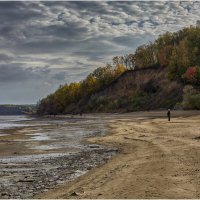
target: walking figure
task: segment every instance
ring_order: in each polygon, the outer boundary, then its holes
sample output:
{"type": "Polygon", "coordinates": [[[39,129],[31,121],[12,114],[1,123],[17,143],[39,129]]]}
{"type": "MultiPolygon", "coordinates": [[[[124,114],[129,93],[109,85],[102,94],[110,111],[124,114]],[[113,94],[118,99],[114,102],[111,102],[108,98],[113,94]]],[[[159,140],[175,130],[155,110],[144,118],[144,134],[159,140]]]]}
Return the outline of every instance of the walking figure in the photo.
{"type": "Polygon", "coordinates": [[[169,108],[167,113],[168,119],[169,122],[170,120],[170,110],[169,108]]]}

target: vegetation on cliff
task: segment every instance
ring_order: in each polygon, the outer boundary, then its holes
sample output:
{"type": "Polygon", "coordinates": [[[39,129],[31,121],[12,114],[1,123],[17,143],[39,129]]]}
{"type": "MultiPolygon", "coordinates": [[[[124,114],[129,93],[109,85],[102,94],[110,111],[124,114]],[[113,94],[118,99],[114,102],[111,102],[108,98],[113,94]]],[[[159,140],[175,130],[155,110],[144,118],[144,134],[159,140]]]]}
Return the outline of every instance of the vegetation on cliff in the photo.
{"type": "Polygon", "coordinates": [[[200,109],[199,97],[200,75],[200,27],[190,26],[192,27],[185,28],[177,32],[172,33],[168,32],[160,36],[152,43],[138,47],[135,52],[135,53],[123,56],[117,56],[113,58],[113,63],[106,66],[98,68],[90,74],[82,81],[64,85],[60,87],[57,91],[38,102],[37,110],[38,114],[57,114],[77,112],[94,112],[98,111],[105,112],[118,111],[121,109],[124,111],[128,111],[150,109],[156,109],[160,108],[173,107],[177,105],[187,109],[200,109]],[[159,68],[161,74],[160,77],[168,79],[167,84],[172,86],[176,85],[173,90],[179,90],[179,91],[168,90],[161,86],[161,81],[159,82],[160,79],[156,79],[156,68],[159,68]],[[114,86],[115,90],[110,89],[110,91],[106,90],[118,82],[120,82],[119,87],[124,84],[123,91],[119,94],[116,90],[121,90],[114,86]],[[146,68],[153,70],[149,73],[155,73],[153,79],[151,74],[144,77],[143,73],[137,72],[146,68]],[[141,77],[148,79],[146,83],[146,89],[142,88],[144,80],[140,79],[138,83],[135,82],[139,73],[141,77]],[[183,90],[183,85],[189,85],[193,88],[193,93],[189,95],[194,97],[188,99],[188,86],[183,90]],[[149,107],[150,100],[153,101],[159,101],[159,98],[167,100],[159,104],[153,104],[149,107]],[[134,84],[140,84],[138,87],[133,87],[134,84]],[[168,93],[167,91],[169,91],[173,94],[168,93]],[[177,97],[174,95],[178,93],[177,97]],[[183,97],[183,104],[181,102],[183,97]],[[113,94],[108,92],[112,91],[113,94]],[[162,70],[164,74],[161,73],[162,70]],[[176,81],[178,85],[175,84],[176,81]]]}
{"type": "Polygon", "coordinates": [[[82,81],[78,82],[74,82],[68,85],[60,86],[60,88],[54,93],[41,100],[38,104],[38,114],[51,114],[64,113],[67,107],[71,104],[76,104],[80,99],[85,98],[86,98],[92,94],[102,89],[102,88],[106,88],[110,83],[121,75],[127,69],[122,65],[121,64],[114,66],[108,65],[105,67],[100,67],[95,70],[90,74],[82,81]]]}

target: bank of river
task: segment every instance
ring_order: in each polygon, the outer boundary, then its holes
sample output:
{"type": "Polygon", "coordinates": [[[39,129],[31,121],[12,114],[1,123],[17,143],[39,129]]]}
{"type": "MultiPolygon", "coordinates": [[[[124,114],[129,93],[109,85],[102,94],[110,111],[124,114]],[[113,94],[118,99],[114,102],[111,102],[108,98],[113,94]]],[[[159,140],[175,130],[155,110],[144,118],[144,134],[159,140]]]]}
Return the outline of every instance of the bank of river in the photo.
{"type": "Polygon", "coordinates": [[[117,148],[100,145],[89,144],[83,141],[87,138],[93,136],[102,136],[107,132],[105,121],[99,117],[72,117],[70,116],[62,118],[28,118],[24,116],[20,117],[17,116],[7,117],[0,116],[0,199],[15,198],[32,198],[38,193],[47,192],[47,191],[72,180],[79,176],[84,174],[96,166],[104,163],[117,152],[117,148]]]}
{"type": "Polygon", "coordinates": [[[36,198],[53,199],[71,199],[75,198],[86,199],[166,199],[200,199],[200,134],[199,130],[200,118],[200,111],[171,111],[172,118],[170,122],[167,120],[166,111],[159,112],[140,112],[118,115],[107,121],[110,125],[109,133],[102,137],[93,137],[88,139],[91,143],[116,146],[120,151],[117,155],[108,160],[105,164],[91,170],[86,174],[77,178],[73,181],[65,184],[55,189],[37,195],[36,198]]]}

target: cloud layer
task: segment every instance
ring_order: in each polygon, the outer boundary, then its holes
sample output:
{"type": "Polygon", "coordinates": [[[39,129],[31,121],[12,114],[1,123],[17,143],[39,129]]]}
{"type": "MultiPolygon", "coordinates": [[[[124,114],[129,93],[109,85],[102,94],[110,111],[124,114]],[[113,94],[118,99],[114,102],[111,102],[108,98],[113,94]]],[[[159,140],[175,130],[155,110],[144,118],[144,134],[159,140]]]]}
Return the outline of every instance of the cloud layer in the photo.
{"type": "Polygon", "coordinates": [[[39,99],[54,91],[61,84],[68,83],[72,81],[78,81],[82,79],[95,68],[103,65],[110,61],[113,56],[134,52],[137,46],[155,39],[158,35],[168,31],[175,31],[190,25],[195,25],[200,16],[200,2],[168,2],[161,1],[139,2],[135,1],[105,2],[82,2],[66,2],[36,2],[24,1],[22,2],[0,2],[0,103],[35,103],[39,99]]]}

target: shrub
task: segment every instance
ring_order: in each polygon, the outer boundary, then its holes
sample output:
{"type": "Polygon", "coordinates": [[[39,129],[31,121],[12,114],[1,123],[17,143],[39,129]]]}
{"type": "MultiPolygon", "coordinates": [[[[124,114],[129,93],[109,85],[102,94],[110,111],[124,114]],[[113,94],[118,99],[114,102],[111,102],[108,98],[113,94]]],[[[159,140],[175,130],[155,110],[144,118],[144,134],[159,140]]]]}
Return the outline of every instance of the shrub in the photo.
{"type": "Polygon", "coordinates": [[[182,105],[184,109],[200,109],[200,92],[191,85],[186,85],[183,90],[183,100],[182,105]]]}
{"type": "Polygon", "coordinates": [[[140,93],[133,95],[130,99],[130,101],[132,110],[137,110],[139,109],[144,105],[150,100],[150,95],[149,95],[146,93],[140,93]]]}
{"type": "Polygon", "coordinates": [[[186,71],[182,76],[182,79],[187,83],[189,83],[193,85],[199,85],[200,83],[200,68],[196,66],[194,67],[189,67],[186,71]]]}
{"type": "Polygon", "coordinates": [[[192,108],[192,109],[196,109],[199,110],[200,108],[200,93],[199,93],[197,94],[196,94],[192,96],[189,98],[189,102],[192,108]]]}
{"type": "Polygon", "coordinates": [[[119,108],[119,104],[118,99],[113,100],[115,101],[110,101],[107,107],[108,107],[109,110],[114,110],[119,108]]]}
{"type": "Polygon", "coordinates": [[[189,67],[186,71],[182,76],[182,78],[186,80],[187,82],[191,83],[195,83],[196,81],[197,68],[195,67],[189,67]]]}

